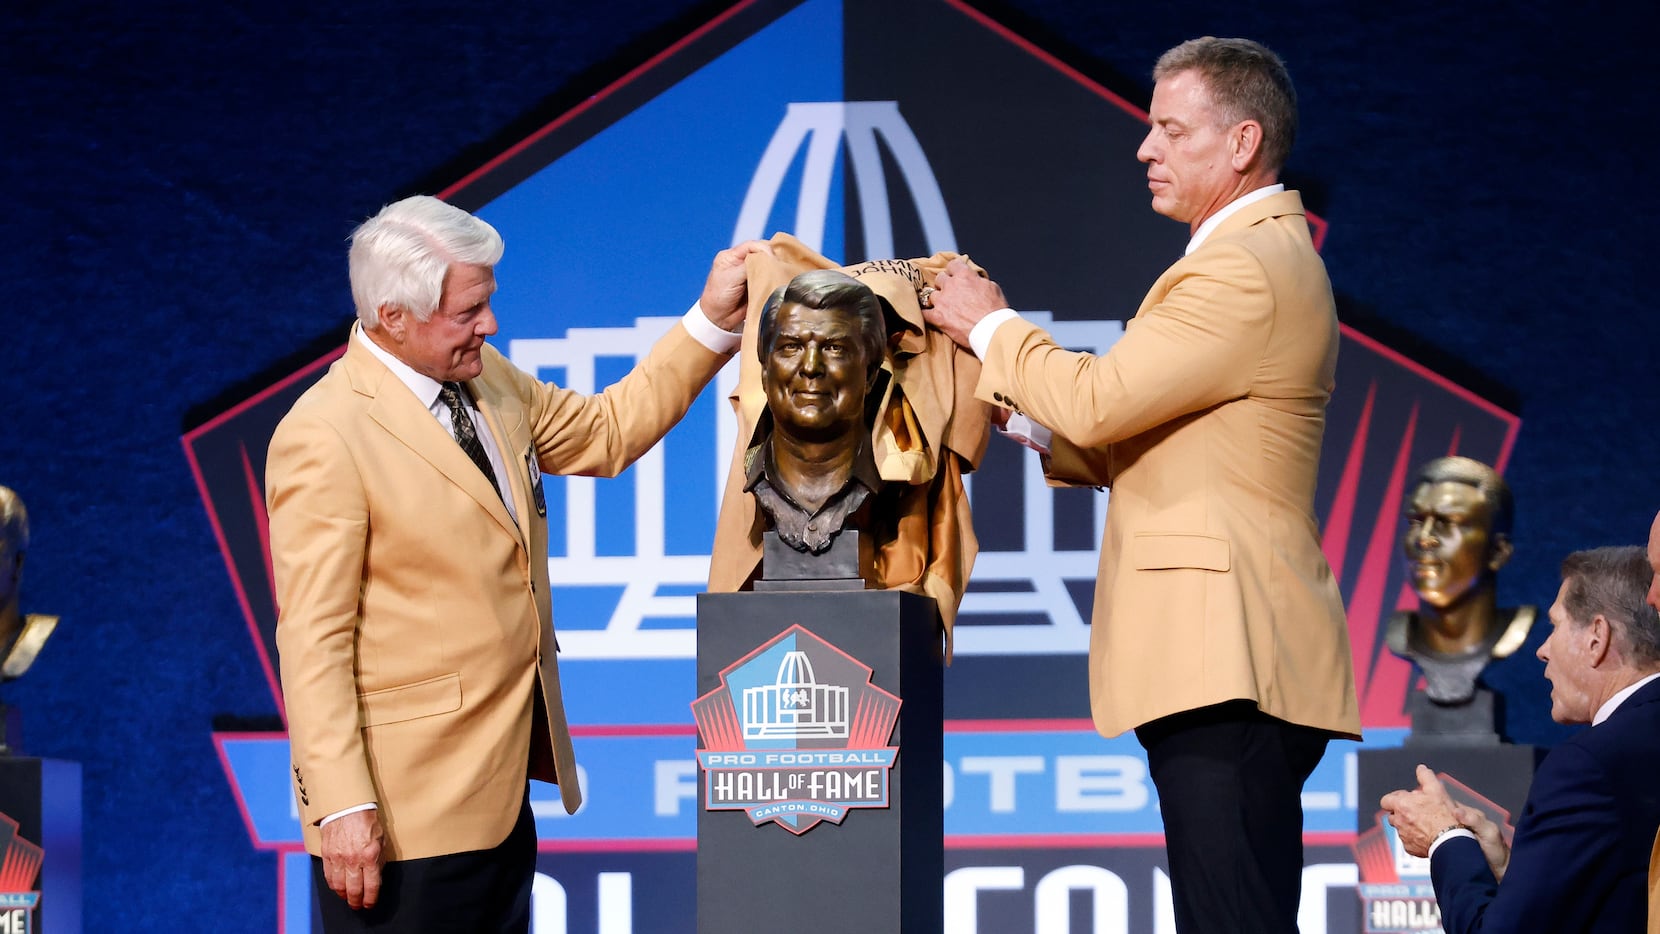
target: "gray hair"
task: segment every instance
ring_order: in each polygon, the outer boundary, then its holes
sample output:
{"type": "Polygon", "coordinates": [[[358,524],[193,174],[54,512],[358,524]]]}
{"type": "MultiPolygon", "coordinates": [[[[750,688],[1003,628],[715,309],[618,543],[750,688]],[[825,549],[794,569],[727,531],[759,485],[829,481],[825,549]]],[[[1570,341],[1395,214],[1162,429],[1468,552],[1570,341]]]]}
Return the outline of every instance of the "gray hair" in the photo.
{"type": "Polygon", "coordinates": [[[882,364],[886,342],[886,328],[881,301],[874,291],[857,279],[834,268],[800,273],[770,295],[762,310],[757,337],[757,351],[763,365],[771,353],[777,332],[777,312],[786,302],[817,310],[836,309],[851,312],[858,321],[860,341],[866,352],[867,378],[882,364]]]}
{"type": "Polygon", "coordinates": [[[1249,39],[1205,37],[1189,40],[1163,53],[1152,71],[1155,82],[1190,70],[1199,73],[1227,127],[1245,120],[1257,121],[1263,129],[1260,152],[1264,165],[1276,172],[1284,166],[1294,143],[1298,124],[1296,94],[1284,62],[1268,48],[1249,39]]]}
{"type": "Polygon", "coordinates": [[[444,278],[451,264],[495,266],[505,249],[500,235],[487,222],[431,196],[416,195],[385,206],[352,233],[348,260],[351,289],[358,317],[365,328],[377,327],[382,306],[402,307],[420,321],[427,321],[440,303],[444,278]]]}
{"type": "Polygon", "coordinates": [[[1644,549],[1638,546],[1613,546],[1574,552],[1562,561],[1561,574],[1566,586],[1563,597],[1563,607],[1576,627],[1583,627],[1599,614],[1609,621],[1613,642],[1628,663],[1644,671],[1660,667],[1660,617],[1645,599],[1654,575],[1644,549]]]}

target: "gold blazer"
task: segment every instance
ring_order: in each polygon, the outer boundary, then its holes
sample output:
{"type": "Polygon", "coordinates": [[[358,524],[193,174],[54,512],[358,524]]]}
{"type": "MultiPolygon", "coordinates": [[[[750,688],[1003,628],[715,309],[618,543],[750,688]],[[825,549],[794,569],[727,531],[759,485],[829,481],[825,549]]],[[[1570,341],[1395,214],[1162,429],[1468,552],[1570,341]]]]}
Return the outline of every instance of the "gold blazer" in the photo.
{"type": "Polygon", "coordinates": [[[561,695],[549,593],[546,520],[538,506],[539,473],[615,476],[660,439],[725,361],[676,325],[629,375],[599,395],[587,396],[532,379],[487,345],[483,373],[468,384],[505,461],[518,522],[452,437],[389,370],[356,341],[280,423],[270,445],[266,478],[270,541],[279,610],[277,640],[293,764],[292,775],[307,850],[319,853],[319,819],[357,804],[375,802],[386,833],[387,859],[409,859],[493,847],[506,837],[520,810],[528,777],[559,783],[564,808],[573,813],[582,801],[561,695]]]}
{"type": "Polygon", "coordinates": [[[1109,737],[1168,714],[1235,699],[1250,699],[1271,716],[1356,737],[1360,729],[1346,622],[1339,590],[1321,550],[1313,503],[1326,406],[1333,383],[1339,337],[1333,297],[1297,192],[1283,192],[1242,208],[1156,281],[1118,344],[1102,357],[1065,351],[1027,321],[1005,323],[995,332],[977,389],[980,398],[1027,414],[1057,435],[1048,467],[1053,481],[1112,487],[1096,586],[1090,653],[1091,710],[1098,730],[1109,737]]]}

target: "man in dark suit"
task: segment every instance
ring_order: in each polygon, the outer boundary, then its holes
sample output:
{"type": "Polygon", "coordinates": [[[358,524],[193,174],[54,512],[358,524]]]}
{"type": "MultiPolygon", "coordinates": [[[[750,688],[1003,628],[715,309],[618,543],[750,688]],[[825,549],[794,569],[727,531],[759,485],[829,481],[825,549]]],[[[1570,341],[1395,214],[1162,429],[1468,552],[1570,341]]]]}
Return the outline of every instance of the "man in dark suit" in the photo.
{"type": "Polygon", "coordinates": [[[1418,766],[1419,787],[1387,793],[1380,801],[1408,854],[1431,859],[1431,874],[1445,932],[1642,932],[1646,922],[1646,870],[1660,815],[1660,651],[1660,615],[1644,601],[1654,576],[1642,547],[1630,546],[1575,552],[1563,561],[1560,593],[1550,610],[1551,634],[1538,651],[1550,682],[1553,720],[1593,725],[1551,751],[1539,768],[1509,847],[1471,812],[1453,803],[1433,770],[1418,766]]]}
{"type": "Polygon", "coordinates": [[[738,346],[746,307],[745,257],[765,244],[744,243],[717,254],[700,300],[619,382],[598,395],[583,395],[524,374],[484,341],[497,330],[491,303],[503,242],[487,223],[437,199],[418,195],[388,206],[353,233],[348,266],[358,316],[345,353],[281,421],[270,444],[266,480],[271,554],[280,613],[276,632],[292,755],[292,781],[326,930],[527,932],[536,845],[526,777],[557,783],[565,809],[574,813],[583,799],[561,695],[550,601],[543,473],[615,476],[662,438],[738,346]]]}

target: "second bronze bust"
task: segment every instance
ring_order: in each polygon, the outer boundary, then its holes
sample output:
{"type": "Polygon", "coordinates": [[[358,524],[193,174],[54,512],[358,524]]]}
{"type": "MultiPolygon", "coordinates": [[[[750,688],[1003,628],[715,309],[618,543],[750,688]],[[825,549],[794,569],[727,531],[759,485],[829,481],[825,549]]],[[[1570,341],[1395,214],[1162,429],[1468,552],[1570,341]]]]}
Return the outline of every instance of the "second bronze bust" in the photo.
{"type": "Polygon", "coordinates": [[[1420,468],[1405,508],[1406,529],[1402,542],[1412,586],[1419,599],[1418,610],[1398,612],[1390,621],[1387,644],[1393,653],[1413,661],[1425,675],[1428,699],[1441,705],[1467,702],[1475,694],[1477,677],[1490,660],[1510,655],[1523,643],[1536,616],[1536,607],[1498,608],[1495,577],[1514,552],[1510,537],[1512,502],[1508,486],[1492,467],[1469,458],[1452,456],[1432,460],[1420,468]]]}

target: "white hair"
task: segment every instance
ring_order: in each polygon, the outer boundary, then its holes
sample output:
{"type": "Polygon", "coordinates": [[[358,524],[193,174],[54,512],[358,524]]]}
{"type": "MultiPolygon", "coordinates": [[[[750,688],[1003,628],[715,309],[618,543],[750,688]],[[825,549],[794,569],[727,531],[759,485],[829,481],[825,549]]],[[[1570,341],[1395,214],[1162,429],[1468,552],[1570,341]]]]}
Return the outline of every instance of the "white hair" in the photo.
{"type": "Polygon", "coordinates": [[[492,226],[467,212],[430,196],[416,195],[388,205],[353,231],[349,253],[349,280],[358,317],[365,328],[378,327],[380,308],[388,306],[404,308],[420,321],[427,321],[440,303],[444,278],[451,264],[495,266],[504,250],[503,240],[492,226]]]}

